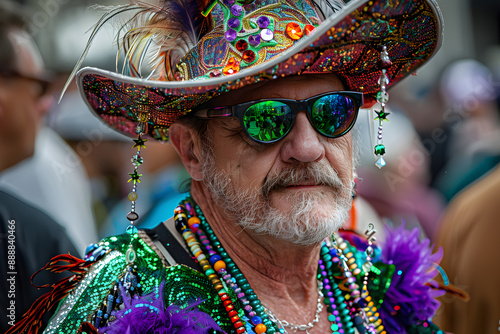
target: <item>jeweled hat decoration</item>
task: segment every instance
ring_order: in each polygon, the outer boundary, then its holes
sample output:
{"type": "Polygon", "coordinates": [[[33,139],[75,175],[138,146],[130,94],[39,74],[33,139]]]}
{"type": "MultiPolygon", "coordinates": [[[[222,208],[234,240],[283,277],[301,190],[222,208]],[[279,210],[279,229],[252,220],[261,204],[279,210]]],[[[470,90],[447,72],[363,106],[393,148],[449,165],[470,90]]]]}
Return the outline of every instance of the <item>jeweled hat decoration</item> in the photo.
{"type": "MultiPolygon", "coordinates": [[[[216,68],[208,73],[210,77],[216,77],[222,74],[228,76],[236,73],[242,69],[262,60],[266,55],[259,51],[274,48],[280,48],[280,45],[284,45],[284,37],[288,37],[291,41],[298,40],[305,35],[309,35],[315,28],[315,26],[307,23],[291,21],[286,24],[284,31],[281,31],[277,25],[279,22],[279,13],[265,12],[262,15],[249,18],[246,15],[244,7],[234,0],[228,0],[224,1],[220,1],[223,14],[224,38],[230,48],[227,62],[222,69],[216,68]],[[281,39],[281,44],[277,41],[281,39]]],[[[208,6],[211,12],[219,1],[215,1],[208,6]]],[[[183,63],[177,65],[182,72],[183,69],[183,63]]],[[[204,10],[203,15],[208,13],[204,10]]]]}
{"type": "Polygon", "coordinates": [[[144,137],[168,141],[168,128],[177,119],[188,114],[199,105],[222,93],[258,82],[287,76],[314,73],[336,73],[344,83],[346,90],[362,91],[365,95],[365,107],[369,107],[377,100],[376,95],[382,89],[379,83],[382,69],[390,80],[384,87],[385,91],[429,60],[441,44],[441,14],[434,0],[352,0],[347,2],[318,0],[282,1],[278,0],[244,1],[223,0],[210,2],[178,1],[162,1],[159,6],[146,5],[141,2],[119,7],[101,19],[103,23],[119,13],[130,10],[138,11],[122,41],[125,58],[124,75],[93,68],[82,69],[77,76],[78,85],[88,105],[96,115],[114,129],[133,137],[138,123],[148,124],[144,137]],[[148,53],[156,54],[150,73],[142,75],[140,68],[148,53]],[[381,68],[380,53],[383,45],[392,64],[389,68],[381,68]]]}

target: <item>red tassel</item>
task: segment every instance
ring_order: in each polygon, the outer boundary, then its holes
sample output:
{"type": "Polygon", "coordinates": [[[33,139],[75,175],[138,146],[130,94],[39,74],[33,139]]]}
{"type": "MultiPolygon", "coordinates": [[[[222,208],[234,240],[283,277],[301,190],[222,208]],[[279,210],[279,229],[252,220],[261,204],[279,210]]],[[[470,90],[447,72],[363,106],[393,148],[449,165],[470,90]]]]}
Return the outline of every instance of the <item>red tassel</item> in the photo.
{"type": "Polygon", "coordinates": [[[47,292],[35,301],[30,308],[13,327],[12,327],[4,334],[28,333],[32,333],[36,334],[42,325],[42,315],[58,304],[78,283],[82,279],[87,268],[91,266],[94,262],[87,262],[83,260],[67,254],[61,254],[51,259],[46,265],[31,276],[31,282],[35,287],[40,288],[50,287],[49,283],[38,287],[33,282],[34,277],[43,270],[47,270],[56,273],[67,271],[73,272],[75,275],[65,278],[51,285],[52,291],[47,292]],[[61,264],[57,264],[59,261],[69,263],[65,265],[61,264]]]}
{"type": "Polygon", "coordinates": [[[49,284],[39,286],[33,283],[34,278],[40,271],[47,270],[56,273],[61,273],[67,271],[72,272],[76,274],[85,274],[86,270],[92,263],[87,262],[81,259],[75,257],[69,254],[61,254],[54,257],[43,267],[36,272],[31,276],[31,284],[36,287],[39,288],[49,287],[49,284]],[[60,261],[69,263],[68,265],[56,264],[60,261]]]}
{"type": "Polygon", "coordinates": [[[98,330],[90,323],[88,322],[83,322],[80,327],[78,331],[79,334],[81,333],[92,334],[99,334],[98,330]]]}

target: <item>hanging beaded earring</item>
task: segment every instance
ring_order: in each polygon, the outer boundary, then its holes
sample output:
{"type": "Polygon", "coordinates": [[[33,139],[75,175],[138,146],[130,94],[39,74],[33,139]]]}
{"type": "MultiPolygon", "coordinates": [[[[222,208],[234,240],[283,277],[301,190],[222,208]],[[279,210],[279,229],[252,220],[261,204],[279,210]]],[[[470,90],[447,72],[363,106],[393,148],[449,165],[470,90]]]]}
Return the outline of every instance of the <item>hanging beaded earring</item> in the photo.
{"type": "Polygon", "coordinates": [[[138,167],[143,163],[143,159],[140,153],[141,148],[145,148],[145,142],[148,140],[142,138],[140,133],[137,138],[133,140],[135,144],[134,144],[133,148],[137,148],[137,153],[130,159],[134,167],[134,171],[128,175],[131,177],[128,181],[133,183],[132,190],[128,195],[128,198],[131,203],[131,211],[127,214],[127,218],[130,222],[130,224],[127,228],[127,233],[132,234],[137,232],[137,228],[135,228],[134,223],[139,217],[138,213],[135,210],[135,203],[138,197],[137,192],[137,184],[141,182],[140,177],[143,175],[138,173],[138,167]]]}
{"type": "Polygon", "coordinates": [[[381,52],[380,57],[380,67],[382,68],[382,72],[378,82],[381,90],[377,94],[377,100],[381,106],[381,110],[374,112],[378,115],[373,119],[379,121],[378,124],[377,143],[374,148],[374,152],[378,159],[375,164],[379,169],[386,165],[386,161],[382,158],[386,151],[383,141],[382,137],[383,123],[384,120],[388,122],[387,116],[391,113],[385,113],[385,106],[389,99],[389,94],[385,91],[389,83],[389,79],[387,76],[387,69],[391,67],[392,63],[389,58],[386,45],[384,45],[381,52]]]}
{"type": "MultiPolygon", "coordinates": [[[[136,128],[137,138],[133,140],[134,142],[133,148],[137,148],[136,154],[132,156],[131,161],[134,167],[133,173],[129,173],[130,178],[127,182],[132,182],[133,186],[131,191],[127,197],[131,204],[131,208],[130,212],[126,216],[130,223],[126,230],[126,231],[131,237],[137,233],[138,231],[134,223],[139,219],[139,215],[135,210],[135,204],[138,197],[137,192],[137,186],[141,181],[140,179],[142,175],[138,171],[138,167],[143,163],[143,159],[140,154],[141,148],[145,148],[145,142],[147,142],[147,139],[143,139],[142,136],[145,132],[146,123],[140,122],[136,128]]],[[[135,259],[135,252],[133,248],[131,243],[126,255],[128,263],[133,263],[135,259]]]]}

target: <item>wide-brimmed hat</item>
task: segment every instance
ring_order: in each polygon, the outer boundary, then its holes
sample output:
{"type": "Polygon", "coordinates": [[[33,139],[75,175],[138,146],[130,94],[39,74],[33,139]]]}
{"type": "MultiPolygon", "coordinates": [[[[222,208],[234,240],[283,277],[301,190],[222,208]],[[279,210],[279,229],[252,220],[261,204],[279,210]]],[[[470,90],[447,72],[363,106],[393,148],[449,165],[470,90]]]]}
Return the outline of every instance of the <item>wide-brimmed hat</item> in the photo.
{"type": "MultiPolygon", "coordinates": [[[[187,44],[178,45],[186,36],[169,25],[169,11],[179,11],[179,6],[187,6],[180,11],[186,13],[193,10],[187,8],[195,3],[198,7],[202,2],[176,0],[163,2],[149,14],[149,21],[142,20],[142,28],[133,28],[128,41],[124,43],[129,61],[125,75],[94,68],[84,68],[77,73],[77,82],[82,95],[93,112],[111,127],[127,135],[135,137],[139,131],[157,140],[168,140],[168,128],[176,120],[215,96],[254,83],[286,76],[313,73],[336,73],[344,83],[346,89],[363,92],[365,96],[365,105],[374,104],[382,68],[386,69],[390,87],[415,71],[432,57],[442,42],[442,19],[440,11],[434,0],[353,0],[348,2],[327,0],[317,3],[313,0],[257,0],[253,1],[223,0],[211,3],[198,13],[208,17],[203,28],[196,30],[201,35],[191,47],[178,57],[187,44]],[[151,45],[157,46],[155,70],[145,78],[140,77],[140,63],[151,45]],[[389,68],[380,62],[380,52],[385,45],[392,64],[389,68]],[[167,25],[163,31],[161,27],[163,23],[167,25]]],[[[196,18],[190,22],[181,22],[184,26],[200,20],[196,18]]],[[[183,18],[175,17],[170,20],[182,21],[183,18]]]]}

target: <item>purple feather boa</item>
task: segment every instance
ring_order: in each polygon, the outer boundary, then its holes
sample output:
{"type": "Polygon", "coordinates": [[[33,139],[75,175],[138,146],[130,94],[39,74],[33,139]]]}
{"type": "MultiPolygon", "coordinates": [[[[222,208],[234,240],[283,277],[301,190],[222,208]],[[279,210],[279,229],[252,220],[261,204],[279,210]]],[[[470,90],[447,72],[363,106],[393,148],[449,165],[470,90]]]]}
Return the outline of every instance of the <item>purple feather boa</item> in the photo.
{"type": "Polygon", "coordinates": [[[116,334],[203,334],[224,333],[213,319],[207,314],[197,309],[198,305],[202,303],[202,301],[195,302],[188,307],[182,309],[175,305],[171,305],[165,308],[163,300],[163,282],[160,287],[150,294],[139,297],[132,298],[126,295],[125,290],[120,286],[125,308],[111,314],[117,318],[106,327],[99,329],[99,333],[116,334]]]}
{"type": "Polygon", "coordinates": [[[406,334],[405,328],[410,325],[417,324],[432,318],[441,304],[435,298],[444,294],[444,292],[432,289],[427,283],[435,284],[432,280],[438,272],[435,266],[442,260],[442,249],[433,254],[429,239],[419,241],[419,230],[416,228],[411,231],[406,230],[404,225],[392,230],[388,229],[388,233],[382,251],[381,260],[386,263],[395,265],[395,271],[389,288],[385,296],[384,301],[379,310],[385,327],[388,333],[399,333],[406,334]]]}

